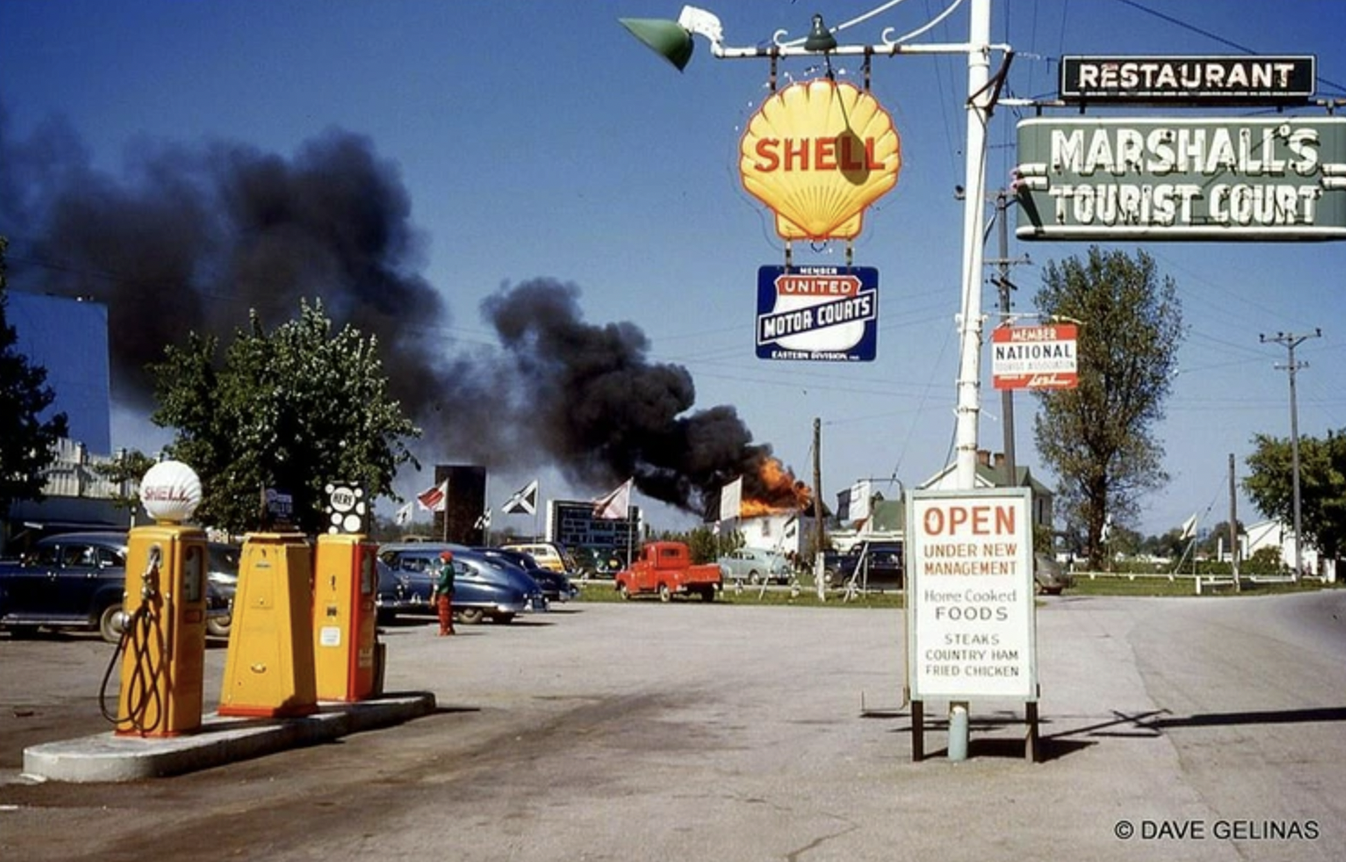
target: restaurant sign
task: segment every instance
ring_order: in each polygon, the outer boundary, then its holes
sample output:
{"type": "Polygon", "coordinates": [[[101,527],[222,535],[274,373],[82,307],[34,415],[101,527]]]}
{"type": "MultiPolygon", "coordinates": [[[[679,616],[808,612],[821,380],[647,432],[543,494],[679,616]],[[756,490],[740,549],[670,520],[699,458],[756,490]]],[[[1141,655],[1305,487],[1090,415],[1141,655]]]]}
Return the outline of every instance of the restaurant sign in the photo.
{"type": "Polygon", "coordinates": [[[1317,59],[1311,55],[1279,56],[1196,56],[1065,56],[1061,58],[1059,93],[1061,99],[1068,102],[1193,103],[1273,103],[1304,102],[1315,93],[1317,59]]]}
{"type": "Polygon", "coordinates": [[[1262,118],[1032,118],[1018,123],[1018,163],[1013,186],[1019,202],[1016,233],[1019,239],[1116,240],[1321,240],[1346,238],[1346,118],[1281,116],[1262,118]]]}

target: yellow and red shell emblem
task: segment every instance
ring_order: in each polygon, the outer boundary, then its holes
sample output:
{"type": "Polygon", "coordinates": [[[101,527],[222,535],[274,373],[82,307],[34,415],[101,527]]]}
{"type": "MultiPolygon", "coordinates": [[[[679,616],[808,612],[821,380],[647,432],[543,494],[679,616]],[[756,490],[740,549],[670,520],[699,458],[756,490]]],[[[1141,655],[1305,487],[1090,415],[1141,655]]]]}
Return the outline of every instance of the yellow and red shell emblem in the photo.
{"type": "Polygon", "coordinates": [[[744,188],[776,214],[776,232],[784,239],[852,239],[861,232],[863,210],[896,185],[901,163],[900,140],[889,115],[874,97],[848,83],[821,79],[793,84],[768,98],[752,117],[740,143],[740,175],[744,188]]]}

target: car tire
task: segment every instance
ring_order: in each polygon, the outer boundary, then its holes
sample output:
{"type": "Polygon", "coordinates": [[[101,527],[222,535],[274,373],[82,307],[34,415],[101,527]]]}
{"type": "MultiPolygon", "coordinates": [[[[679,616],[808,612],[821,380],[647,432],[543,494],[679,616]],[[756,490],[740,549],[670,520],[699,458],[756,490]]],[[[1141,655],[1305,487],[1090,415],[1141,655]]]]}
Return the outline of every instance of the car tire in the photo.
{"type": "Polygon", "coordinates": [[[122,610],[122,605],[117,602],[106,607],[100,614],[98,620],[98,631],[103,640],[108,643],[117,644],[121,642],[121,631],[117,624],[119,616],[122,610]]]}
{"type": "Polygon", "coordinates": [[[455,613],[461,623],[468,625],[475,625],[480,624],[485,615],[482,609],[478,608],[467,608],[455,613]]]}
{"type": "Polygon", "coordinates": [[[715,599],[716,589],[712,586],[707,586],[702,589],[701,596],[703,602],[713,602],[715,599]]]}
{"type": "Polygon", "coordinates": [[[752,586],[759,586],[761,579],[758,573],[754,570],[749,572],[748,578],[749,582],[752,586]]]}
{"type": "Polygon", "coordinates": [[[619,582],[617,585],[617,592],[623,600],[630,600],[631,596],[630,592],[625,582],[619,582]]]}
{"type": "Polygon", "coordinates": [[[661,583],[658,590],[659,600],[662,602],[667,603],[671,601],[672,594],[667,584],[661,583]]]}
{"type": "Polygon", "coordinates": [[[208,618],[206,624],[207,634],[212,637],[228,639],[230,633],[232,621],[232,615],[227,616],[208,618]]]}

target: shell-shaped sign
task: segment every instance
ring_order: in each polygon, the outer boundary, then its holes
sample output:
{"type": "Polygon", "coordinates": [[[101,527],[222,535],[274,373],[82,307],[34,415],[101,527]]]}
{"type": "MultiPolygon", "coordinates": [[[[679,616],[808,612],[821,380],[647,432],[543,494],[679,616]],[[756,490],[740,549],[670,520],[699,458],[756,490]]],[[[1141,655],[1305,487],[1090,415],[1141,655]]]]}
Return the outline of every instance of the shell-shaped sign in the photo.
{"type": "Polygon", "coordinates": [[[140,497],[145,509],[158,522],[180,522],[188,520],[199,506],[202,496],[202,488],[198,475],[187,465],[178,461],[168,460],[157,463],[147,471],[140,483],[140,497]]]}
{"type": "Polygon", "coordinates": [[[768,98],[752,117],[740,143],[740,176],[745,189],[775,213],[777,233],[784,239],[852,239],[862,231],[863,210],[896,185],[901,165],[900,140],[889,115],[874,97],[848,83],[821,79],[793,84],[768,98]]]}

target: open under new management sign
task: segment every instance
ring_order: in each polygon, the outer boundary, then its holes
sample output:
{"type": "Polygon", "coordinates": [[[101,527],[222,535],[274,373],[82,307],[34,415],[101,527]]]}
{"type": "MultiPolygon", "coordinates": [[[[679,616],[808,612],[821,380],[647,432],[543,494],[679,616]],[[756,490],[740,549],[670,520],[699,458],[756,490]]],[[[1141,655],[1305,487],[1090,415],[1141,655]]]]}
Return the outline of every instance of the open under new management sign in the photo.
{"type": "Polygon", "coordinates": [[[1217,239],[1286,240],[1346,239],[1346,118],[1280,116],[1263,118],[1118,118],[1028,119],[1018,123],[1018,217],[1015,234],[1021,239],[1217,239]]]}
{"type": "Polygon", "coordinates": [[[1037,701],[1031,491],[1026,487],[967,491],[914,491],[907,510],[907,671],[912,699],[990,697],[1008,697],[1037,701]]]}

